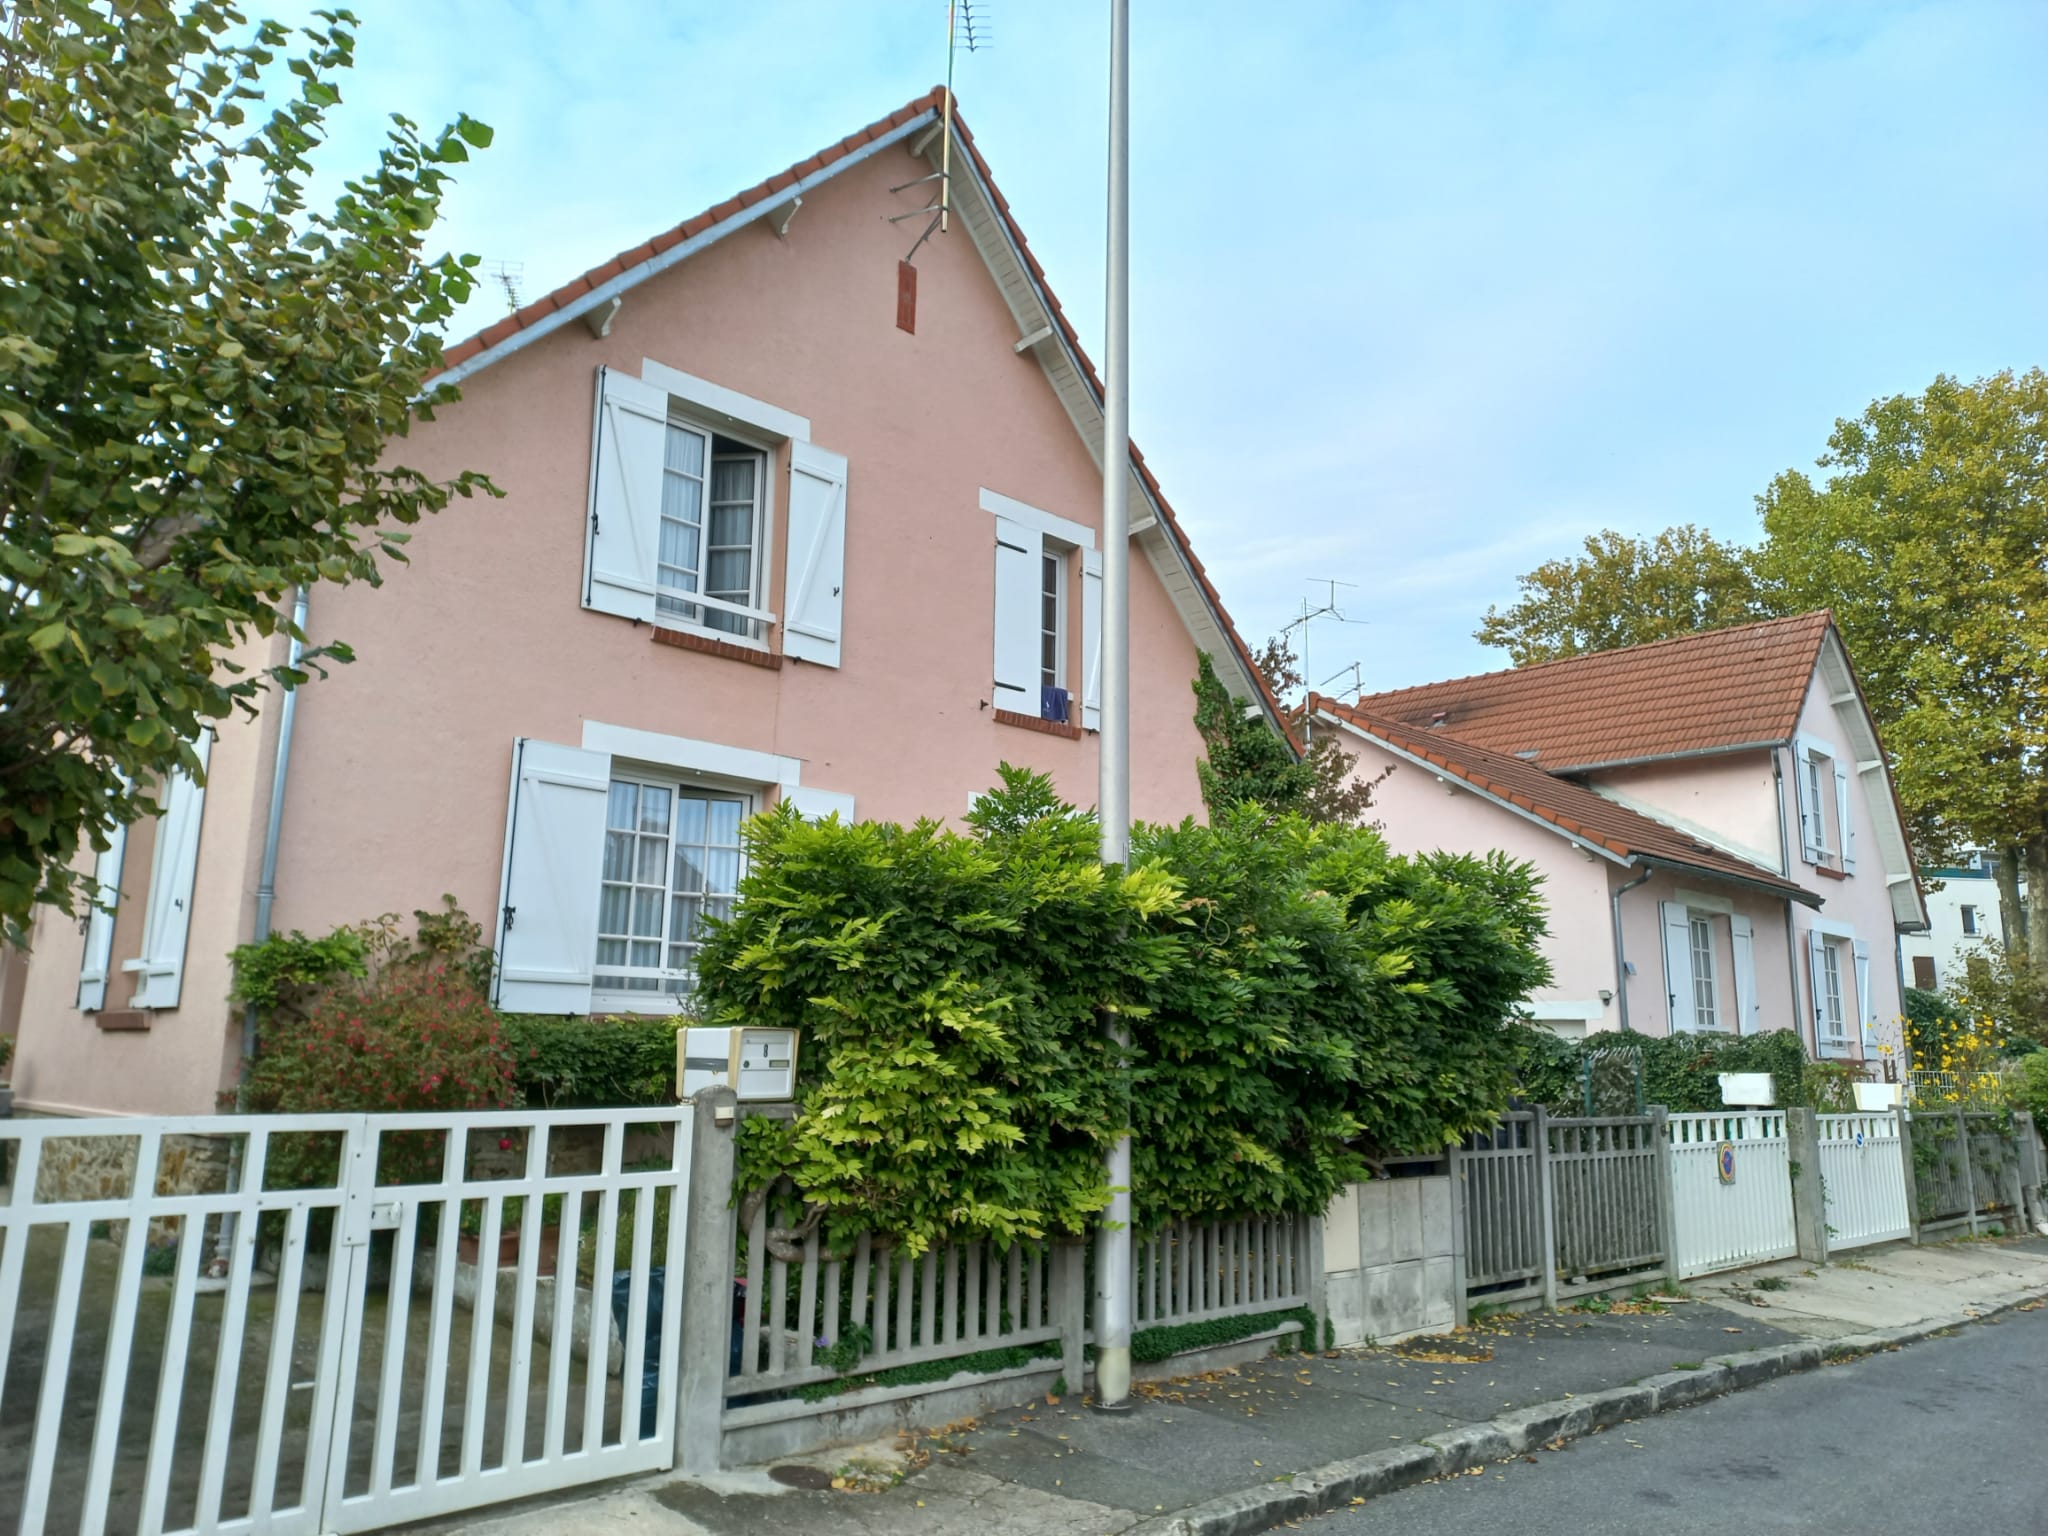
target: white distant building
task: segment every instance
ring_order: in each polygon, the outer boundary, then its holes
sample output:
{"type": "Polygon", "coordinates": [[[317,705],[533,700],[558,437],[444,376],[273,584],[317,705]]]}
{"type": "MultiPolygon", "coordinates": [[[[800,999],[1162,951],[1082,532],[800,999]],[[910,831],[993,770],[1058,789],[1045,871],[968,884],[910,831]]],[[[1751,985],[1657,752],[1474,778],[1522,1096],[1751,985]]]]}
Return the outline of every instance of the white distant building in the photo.
{"type": "Polygon", "coordinates": [[[2001,897],[1996,879],[1997,855],[1984,850],[1968,850],[1958,865],[1920,870],[1930,927],[1925,933],[1900,935],[1900,946],[1905,985],[1923,990],[1941,990],[1962,975],[1971,956],[1988,957],[2003,948],[2001,897]]]}

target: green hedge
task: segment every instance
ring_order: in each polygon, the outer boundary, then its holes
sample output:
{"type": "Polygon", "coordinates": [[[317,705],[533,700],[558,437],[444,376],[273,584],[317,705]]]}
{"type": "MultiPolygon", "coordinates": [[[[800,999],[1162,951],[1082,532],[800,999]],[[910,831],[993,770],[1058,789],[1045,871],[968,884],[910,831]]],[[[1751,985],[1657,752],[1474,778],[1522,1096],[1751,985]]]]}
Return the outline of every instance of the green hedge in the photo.
{"type": "Polygon", "coordinates": [[[538,1015],[503,1015],[500,1029],[514,1059],[515,1079],[526,1105],[544,1108],[667,1106],[676,1102],[676,1035],[685,1020],[678,1016],[654,1018],[591,1018],[538,1015]]]}
{"type": "Polygon", "coordinates": [[[917,1250],[935,1240],[1036,1238],[1087,1231],[1106,1199],[1103,1153],[1126,1127],[1133,1135],[1135,1225],[1151,1231],[1168,1218],[1321,1211],[1337,1190],[1365,1173],[1361,1150],[1424,1151],[1491,1123],[1513,1087],[1514,1041],[1503,1021],[1548,972],[1537,948],[1544,921],[1533,872],[1502,857],[1395,856],[1375,832],[1238,808],[1209,826],[1137,827],[1127,868],[1101,865],[1095,819],[1059,801],[1046,777],[1004,767],[1002,789],[982,798],[964,835],[937,824],[811,823],[779,810],[747,824],[748,866],[733,919],[715,928],[700,955],[700,1004],[707,1022],[803,1028],[796,1120],[749,1120],[741,1132],[742,1183],[753,1188],[784,1174],[825,1211],[835,1243],[861,1228],[899,1236],[917,1250]],[[1113,1009],[1130,1030],[1129,1058],[1106,1042],[1102,1020],[1113,1009]]]}
{"type": "Polygon", "coordinates": [[[1776,1030],[1741,1037],[1713,1034],[1658,1036],[1603,1033],[1575,1043],[1534,1025],[1520,1025],[1515,1030],[1520,1052],[1518,1096],[1562,1116],[1585,1113],[1584,1072],[1592,1067],[1595,1114],[1636,1113],[1636,1077],[1640,1072],[1642,1105],[1661,1105],[1676,1113],[1713,1111],[1723,1107],[1718,1080],[1719,1073],[1760,1072],[1773,1076],[1778,1106],[1812,1106],[1832,1092],[1827,1067],[1812,1064],[1796,1031],[1776,1030]]]}

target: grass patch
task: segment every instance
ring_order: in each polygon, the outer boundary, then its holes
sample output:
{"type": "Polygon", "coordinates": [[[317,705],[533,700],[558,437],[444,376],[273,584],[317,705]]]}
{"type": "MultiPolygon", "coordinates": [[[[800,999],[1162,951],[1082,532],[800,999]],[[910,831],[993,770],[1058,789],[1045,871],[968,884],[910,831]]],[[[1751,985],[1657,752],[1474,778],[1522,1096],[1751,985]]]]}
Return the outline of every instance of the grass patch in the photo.
{"type": "Polygon", "coordinates": [[[1696,1371],[1704,1368],[1704,1361],[1673,1362],[1671,1369],[1675,1371],[1696,1371]]]}
{"type": "Polygon", "coordinates": [[[987,1374],[1028,1365],[1035,1360],[1058,1357],[1062,1350],[1059,1340],[1043,1340],[1031,1345],[992,1349],[936,1360],[907,1364],[857,1376],[842,1377],[831,1381],[809,1383],[797,1389],[797,1395],[805,1401],[817,1402],[865,1388],[940,1383],[959,1373],[987,1374]]]}
{"type": "Polygon", "coordinates": [[[1302,1307],[1137,1330],[1132,1335],[1131,1350],[1133,1363],[1155,1363],[1183,1353],[1232,1343],[1292,1322],[1301,1326],[1298,1335],[1276,1341],[1275,1353],[1291,1353],[1297,1347],[1312,1348],[1322,1331],[1312,1310],[1302,1307]]]}
{"type": "Polygon", "coordinates": [[[1755,1279],[1752,1283],[1752,1289],[1769,1292],[1783,1291],[1789,1289],[1789,1281],[1783,1277],[1773,1276],[1766,1276],[1755,1279]]]}

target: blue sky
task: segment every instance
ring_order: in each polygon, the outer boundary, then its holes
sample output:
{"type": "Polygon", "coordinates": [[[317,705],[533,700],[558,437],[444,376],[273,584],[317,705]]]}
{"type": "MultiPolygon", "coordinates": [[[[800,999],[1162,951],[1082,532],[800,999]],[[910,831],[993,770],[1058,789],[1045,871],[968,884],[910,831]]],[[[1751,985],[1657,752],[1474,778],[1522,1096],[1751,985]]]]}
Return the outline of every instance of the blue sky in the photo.
{"type": "MultiPolygon", "coordinates": [[[[1512,600],[1516,575],[1606,526],[1641,533],[1686,520],[1747,539],[1757,494],[1780,468],[1810,465],[1835,418],[1947,372],[1965,376],[2048,363],[2048,4],[1232,4],[1135,0],[1133,30],[1133,428],[1244,631],[1256,640],[1287,622],[1320,577],[1357,584],[1338,596],[1359,625],[1313,629],[1311,683],[1356,660],[1373,689],[1503,665],[1469,636],[1489,603],[1512,600]]],[[[943,0],[354,0],[364,27],[327,160],[339,172],[364,160],[392,109],[435,124],[463,109],[495,126],[496,146],[463,170],[446,225],[452,247],[522,264],[530,297],[890,111],[943,77],[943,0]]],[[[962,58],[955,83],[978,140],[1089,348],[1100,356],[1107,0],[991,0],[992,49],[962,58]]],[[[486,295],[457,335],[502,312],[486,295]]]]}

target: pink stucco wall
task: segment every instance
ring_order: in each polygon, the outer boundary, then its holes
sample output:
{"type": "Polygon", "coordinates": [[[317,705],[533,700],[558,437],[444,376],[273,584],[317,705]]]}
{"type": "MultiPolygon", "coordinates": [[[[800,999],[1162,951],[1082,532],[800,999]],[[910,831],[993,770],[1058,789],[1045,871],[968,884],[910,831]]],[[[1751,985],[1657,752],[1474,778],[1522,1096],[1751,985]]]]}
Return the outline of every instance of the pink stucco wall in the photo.
{"type": "MultiPolygon", "coordinates": [[[[239,716],[221,722],[209,763],[179,1008],[156,1013],[147,1031],[104,1031],[75,1005],[84,944],[78,921],[48,907],[37,911],[13,1075],[18,1105],[34,1112],[104,1114],[200,1114],[212,1112],[239,1050],[239,1026],[226,1001],[232,978],[227,953],[250,937],[261,860],[262,828],[276,735],[273,710],[255,719],[239,716]]],[[[139,915],[149,894],[149,859],[126,858],[121,882],[123,914],[139,915]]],[[[106,988],[106,1009],[123,1011],[134,991],[134,978],[118,972],[119,951],[106,988]]],[[[251,640],[235,657],[245,667],[282,659],[279,641],[251,640]]],[[[90,868],[90,852],[79,863],[90,868]]]]}
{"type": "MultiPolygon", "coordinates": [[[[919,165],[887,150],[808,194],[785,239],[753,225],[632,291],[604,341],[573,323],[468,381],[463,401],[394,446],[393,458],[438,478],[481,469],[507,493],[502,500],[458,501],[422,526],[384,586],[316,589],[309,627],[314,640],[346,639],[358,658],[301,692],[278,875],[275,926],[308,930],[436,904],[444,891],[488,924],[497,905],[512,745],[519,735],[578,745],[586,719],[801,759],[803,785],[854,795],[861,818],[958,817],[1005,760],[1049,771],[1070,800],[1094,803],[1097,745],[998,724],[991,717],[994,519],[977,504],[983,486],[1092,529],[1099,525],[1101,476],[1036,360],[1013,350],[1018,330],[963,226],[921,251],[915,335],[895,327],[897,268],[906,237],[886,216],[923,201],[927,189],[891,194],[919,165]],[[651,642],[648,628],[580,608],[594,376],[600,363],[637,375],[648,358],[810,419],[812,441],[849,458],[842,666],[788,663],[779,672],[651,642]]],[[[68,1110],[186,1112],[208,1109],[234,1059],[225,952],[247,938],[270,771],[268,718],[261,727],[230,726],[213,757],[183,1003],[146,1034],[103,1035],[72,1008],[79,948],[75,927],[44,914],[16,1078],[23,1095],[68,1110]]],[[[1197,651],[1150,563],[1135,552],[1131,567],[1133,813],[1149,820],[1200,814],[1191,692],[1197,651]]],[[[768,606],[782,601],[788,450],[776,474],[768,606]]],[[[1080,623],[1072,623],[1068,675],[1079,674],[1080,623]]]]}
{"type": "MultiPolygon", "coordinates": [[[[1661,905],[1668,902],[1708,897],[1702,907],[1714,913],[1718,1001],[1724,1020],[1737,1017],[1732,945],[1719,903],[1750,920],[1760,1030],[1791,1028],[1802,1019],[1795,1012],[1787,958],[1785,901],[1707,876],[1657,870],[1649,881],[1621,895],[1624,959],[1635,971],[1628,979],[1629,1025],[1633,1032],[1661,1036],[1671,1033],[1671,1010],[1664,959],[1661,905]]],[[[1616,890],[1641,871],[1616,871],[1609,877],[1616,890]]]]}
{"type": "MultiPolygon", "coordinates": [[[[1534,865],[1544,878],[1543,895],[1549,910],[1549,932],[1541,947],[1554,968],[1553,984],[1534,993],[1535,1000],[1598,1003],[1601,992],[1615,987],[1607,861],[1592,859],[1561,837],[1432,772],[1396,758],[1368,740],[1346,732],[1344,743],[1358,758],[1355,774],[1371,779],[1391,764],[1393,771],[1375,787],[1373,817],[1396,852],[1413,853],[1443,849],[1472,852],[1497,849],[1534,865]]],[[[1589,1028],[1614,1027],[1617,1012],[1610,1003],[1589,1028]]]]}
{"type": "Polygon", "coordinates": [[[1771,751],[1758,751],[1603,770],[1590,778],[1592,788],[1680,828],[1704,830],[1712,842],[1779,874],[1784,870],[1771,751]]]}

